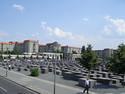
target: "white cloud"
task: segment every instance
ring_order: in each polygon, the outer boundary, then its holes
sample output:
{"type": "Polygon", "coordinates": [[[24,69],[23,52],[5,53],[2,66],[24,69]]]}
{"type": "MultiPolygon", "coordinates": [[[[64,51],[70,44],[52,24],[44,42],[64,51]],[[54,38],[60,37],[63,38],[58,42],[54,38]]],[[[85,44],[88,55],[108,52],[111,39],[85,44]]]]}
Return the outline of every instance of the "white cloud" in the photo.
{"type": "Polygon", "coordinates": [[[83,36],[76,34],[75,34],[71,32],[67,32],[62,29],[58,27],[52,27],[46,24],[48,23],[44,22],[41,22],[41,27],[43,31],[46,31],[49,35],[60,38],[66,39],[73,40],[81,42],[87,42],[87,41],[83,36]]]}
{"type": "Polygon", "coordinates": [[[85,22],[86,22],[90,19],[86,18],[81,19],[85,22]]]}
{"type": "Polygon", "coordinates": [[[12,7],[21,12],[25,9],[24,8],[22,5],[17,4],[13,4],[12,7]]]}
{"type": "Polygon", "coordinates": [[[108,15],[103,18],[106,20],[108,20],[112,17],[108,15]]]}
{"type": "Polygon", "coordinates": [[[114,32],[120,35],[125,34],[125,19],[117,18],[112,18],[111,16],[108,16],[104,17],[105,19],[108,23],[108,24],[104,26],[104,31],[110,33],[108,32],[113,33],[114,33],[114,32]]]}

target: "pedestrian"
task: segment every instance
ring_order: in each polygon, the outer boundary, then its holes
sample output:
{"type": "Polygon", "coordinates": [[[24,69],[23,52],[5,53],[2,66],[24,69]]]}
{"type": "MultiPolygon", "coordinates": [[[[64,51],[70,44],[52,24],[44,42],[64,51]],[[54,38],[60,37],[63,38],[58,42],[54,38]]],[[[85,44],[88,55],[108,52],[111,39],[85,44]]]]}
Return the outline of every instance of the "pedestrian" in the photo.
{"type": "Polygon", "coordinates": [[[11,70],[11,65],[9,64],[8,68],[9,66],[9,70],[11,70]]]}
{"type": "Polygon", "coordinates": [[[85,89],[83,90],[83,94],[87,91],[87,94],[89,94],[89,90],[90,84],[89,79],[88,77],[85,81],[85,89]]]}

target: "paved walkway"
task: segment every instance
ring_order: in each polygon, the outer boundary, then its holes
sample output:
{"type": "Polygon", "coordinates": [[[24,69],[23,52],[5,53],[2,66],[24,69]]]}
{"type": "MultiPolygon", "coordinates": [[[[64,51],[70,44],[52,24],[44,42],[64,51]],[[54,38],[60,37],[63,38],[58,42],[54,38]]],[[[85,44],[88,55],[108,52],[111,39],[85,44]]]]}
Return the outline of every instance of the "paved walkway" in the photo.
{"type": "MultiPolygon", "coordinates": [[[[38,92],[42,94],[53,94],[53,82],[41,79],[28,76],[25,75],[17,72],[12,71],[8,71],[8,76],[7,78],[13,81],[26,87],[38,92]]],[[[60,84],[56,84],[56,94],[82,94],[81,91],[82,93],[82,89],[80,89],[64,85],[60,84]]],[[[5,76],[6,70],[2,68],[0,68],[0,74],[1,76],[5,76]]],[[[97,93],[91,92],[88,94],[95,94],[97,93]]]]}

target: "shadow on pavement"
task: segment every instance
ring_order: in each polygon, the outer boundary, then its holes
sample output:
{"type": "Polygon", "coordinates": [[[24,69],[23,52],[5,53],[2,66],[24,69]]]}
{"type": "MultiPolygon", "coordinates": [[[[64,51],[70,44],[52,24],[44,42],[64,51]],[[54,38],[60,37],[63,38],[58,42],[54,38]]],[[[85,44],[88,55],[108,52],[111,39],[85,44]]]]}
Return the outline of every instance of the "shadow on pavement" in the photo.
{"type": "MultiPolygon", "coordinates": [[[[117,89],[122,88],[114,85],[109,85],[99,84],[90,89],[117,89]]],[[[78,87],[84,88],[84,87],[79,85],[79,84],[74,85],[78,87]]]]}
{"type": "Polygon", "coordinates": [[[77,94],[84,94],[82,92],[78,92],[77,94]]]}
{"type": "Polygon", "coordinates": [[[119,89],[120,87],[113,85],[109,85],[99,84],[95,86],[94,89],[119,89]]]}

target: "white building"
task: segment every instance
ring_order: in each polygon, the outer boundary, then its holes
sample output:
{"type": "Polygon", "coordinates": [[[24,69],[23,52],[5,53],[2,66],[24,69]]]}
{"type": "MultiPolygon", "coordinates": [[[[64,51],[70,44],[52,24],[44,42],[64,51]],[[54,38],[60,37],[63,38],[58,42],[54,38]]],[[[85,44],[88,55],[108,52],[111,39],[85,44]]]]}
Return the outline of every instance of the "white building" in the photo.
{"type": "Polygon", "coordinates": [[[66,46],[62,46],[62,51],[64,55],[64,58],[70,60],[70,59],[73,60],[76,58],[80,58],[81,48],[75,47],[66,46]]]}
{"type": "Polygon", "coordinates": [[[30,40],[25,40],[23,44],[23,52],[26,54],[34,54],[32,53],[37,54],[39,50],[39,42],[38,41],[30,40]]]}

